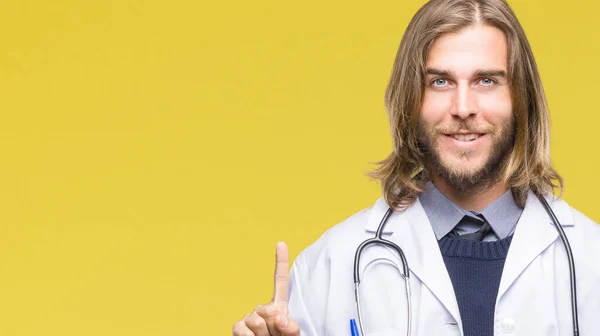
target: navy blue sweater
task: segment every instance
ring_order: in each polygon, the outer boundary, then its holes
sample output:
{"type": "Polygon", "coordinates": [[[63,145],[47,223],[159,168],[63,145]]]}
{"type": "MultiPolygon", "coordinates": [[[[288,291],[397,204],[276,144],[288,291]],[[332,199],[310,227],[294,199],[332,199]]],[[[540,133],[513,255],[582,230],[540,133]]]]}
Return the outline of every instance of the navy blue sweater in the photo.
{"type": "Polygon", "coordinates": [[[485,336],[494,334],[494,323],[495,305],[502,273],[512,236],[491,242],[485,242],[447,237],[442,238],[439,242],[440,249],[454,289],[462,321],[465,336],[485,336]]]}

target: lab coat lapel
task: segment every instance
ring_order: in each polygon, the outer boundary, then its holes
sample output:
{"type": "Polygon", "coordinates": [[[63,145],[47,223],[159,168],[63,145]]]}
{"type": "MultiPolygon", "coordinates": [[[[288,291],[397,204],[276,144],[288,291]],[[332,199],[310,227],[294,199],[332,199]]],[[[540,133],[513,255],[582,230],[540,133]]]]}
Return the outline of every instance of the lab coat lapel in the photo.
{"type": "MultiPolygon", "coordinates": [[[[552,223],[543,206],[531,190],[528,194],[527,203],[517,224],[507,257],[503,271],[498,294],[498,302],[521,273],[526,269],[529,264],[558,238],[558,232],[552,223]]],[[[570,210],[564,201],[560,200],[556,202],[547,198],[551,204],[553,210],[559,219],[562,226],[574,226],[570,210]]]]}
{"type": "MultiPolygon", "coordinates": [[[[431,291],[450,313],[459,324],[461,320],[455,295],[451,281],[441,254],[438,243],[430,223],[418,198],[415,203],[401,213],[396,213],[389,218],[385,232],[391,233],[390,240],[400,246],[404,252],[411,272],[431,291]]],[[[378,213],[369,226],[376,230],[377,222],[385,212],[381,204],[378,213]]]]}

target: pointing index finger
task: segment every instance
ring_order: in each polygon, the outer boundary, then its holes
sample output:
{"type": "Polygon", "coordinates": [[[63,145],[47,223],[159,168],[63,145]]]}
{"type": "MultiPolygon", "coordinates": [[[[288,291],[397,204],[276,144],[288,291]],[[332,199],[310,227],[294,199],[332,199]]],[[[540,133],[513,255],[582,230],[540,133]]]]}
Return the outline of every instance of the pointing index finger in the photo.
{"type": "Polygon", "coordinates": [[[287,314],[288,295],[290,274],[288,256],[288,246],[283,242],[278,242],[276,248],[276,261],[274,277],[274,291],[273,302],[279,307],[285,310],[285,314],[287,314]]]}

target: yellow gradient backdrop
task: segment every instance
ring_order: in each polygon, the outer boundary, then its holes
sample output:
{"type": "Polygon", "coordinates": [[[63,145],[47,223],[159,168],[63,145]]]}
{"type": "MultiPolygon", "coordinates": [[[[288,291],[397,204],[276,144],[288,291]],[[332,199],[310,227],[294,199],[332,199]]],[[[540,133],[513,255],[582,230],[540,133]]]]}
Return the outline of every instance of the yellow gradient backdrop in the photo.
{"type": "MultiPolygon", "coordinates": [[[[379,186],[364,176],[374,161],[384,158],[392,147],[382,98],[398,44],[408,21],[424,1],[302,1],[167,1],[7,0],[0,2],[0,310],[0,335],[228,335],[232,324],[257,304],[269,301],[272,291],[273,254],[276,241],[287,240],[292,258],[331,226],[372,203],[379,196],[379,186]]],[[[566,199],[593,219],[600,220],[596,191],[600,188],[598,151],[600,112],[596,106],[600,89],[598,1],[516,0],[511,2],[529,35],[540,66],[552,110],[553,160],[566,182],[566,199]]]]}

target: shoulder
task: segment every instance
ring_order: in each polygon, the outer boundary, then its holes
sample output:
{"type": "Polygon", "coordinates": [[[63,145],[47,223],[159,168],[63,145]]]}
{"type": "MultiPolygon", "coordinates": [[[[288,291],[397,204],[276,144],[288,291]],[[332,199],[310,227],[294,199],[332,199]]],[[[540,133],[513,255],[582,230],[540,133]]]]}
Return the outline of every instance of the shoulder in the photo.
{"type": "Polygon", "coordinates": [[[567,233],[573,253],[575,259],[580,261],[580,266],[578,270],[587,270],[596,275],[596,278],[600,279],[600,263],[597,262],[600,260],[600,225],[590,218],[570,205],[565,200],[559,200],[562,204],[563,209],[568,209],[568,214],[567,218],[571,219],[572,226],[564,231],[567,233]]]}
{"type": "Polygon", "coordinates": [[[600,258],[600,225],[596,222],[581,212],[574,208],[570,207],[573,217],[574,226],[579,233],[579,235],[581,238],[580,243],[589,255],[595,257],[597,262],[600,258]]]}
{"type": "Polygon", "coordinates": [[[600,225],[569,204],[567,201],[561,198],[557,198],[551,195],[547,195],[546,198],[556,216],[562,225],[563,226],[573,227],[578,232],[588,233],[595,237],[599,237],[600,233],[600,225]]]}
{"type": "Polygon", "coordinates": [[[571,211],[572,211],[574,223],[583,230],[590,233],[596,237],[600,237],[600,226],[599,224],[576,209],[570,206],[571,211]]]}
{"type": "Polygon", "coordinates": [[[372,206],[362,209],[339,223],[333,226],[326,231],[313,243],[302,251],[296,259],[295,266],[298,264],[305,264],[312,268],[319,264],[325,263],[329,265],[343,266],[352,263],[356,249],[363,241],[374,236],[381,218],[389,208],[384,199],[381,197],[376,200],[372,206]],[[327,263],[333,259],[336,263],[327,263]]]}
{"type": "MultiPolygon", "coordinates": [[[[552,207],[555,211],[558,210],[557,213],[562,224],[563,220],[567,224],[571,224],[584,240],[593,240],[597,243],[600,243],[600,225],[596,222],[578,210],[562,199],[558,199],[552,203],[552,207]],[[563,216],[559,215],[563,213],[563,216]]],[[[600,244],[596,244],[598,249],[600,252],[600,244]]]]}

